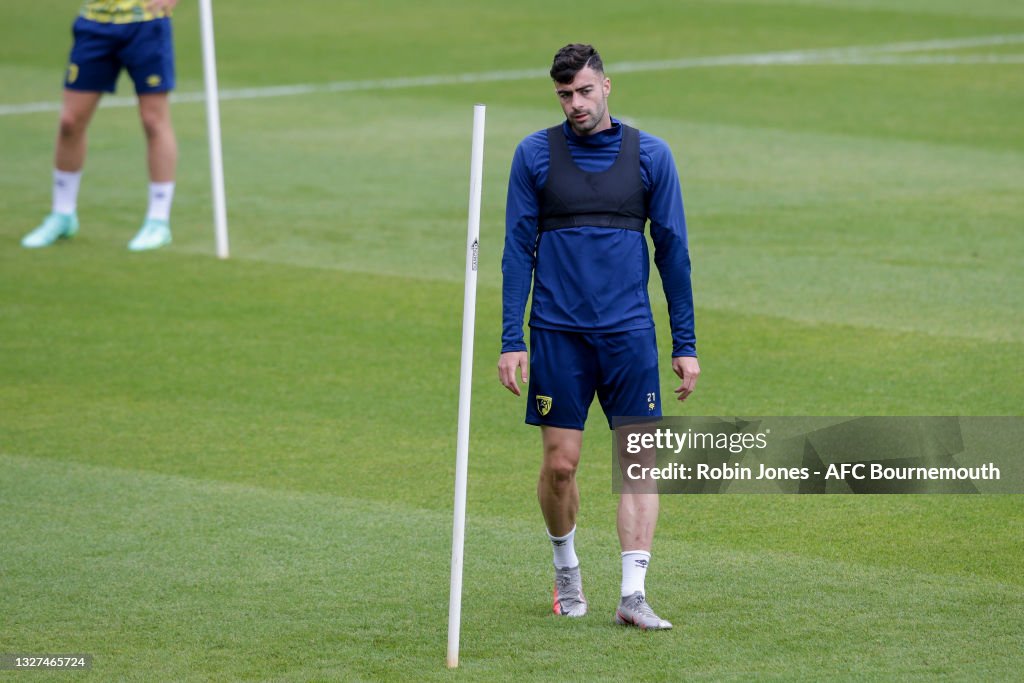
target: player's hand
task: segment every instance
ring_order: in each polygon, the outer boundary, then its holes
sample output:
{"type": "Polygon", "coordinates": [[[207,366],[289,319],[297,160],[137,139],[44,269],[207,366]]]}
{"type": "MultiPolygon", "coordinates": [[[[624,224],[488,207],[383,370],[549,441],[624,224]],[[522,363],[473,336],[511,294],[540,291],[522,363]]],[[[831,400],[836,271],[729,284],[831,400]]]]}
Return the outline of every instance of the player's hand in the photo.
{"type": "Polygon", "coordinates": [[[521,391],[517,381],[517,369],[524,384],[528,382],[528,370],[529,364],[527,352],[523,351],[502,353],[499,358],[498,367],[499,381],[510,391],[517,396],[521,396],[521,391]]]}
{"type": "Polygon", "coordinates": [[[179,1],[177,0],[148,0],[147,5],[148,10],[152,12],[169,11],[173,9],[179,1]]]}
{"type": "Polygon", "coordinates": [[[695,388],[697,380],[700,374],[700,369],[698,361],[696,357],[675,357],[672,361],[672,367],[674,372],[682,381],[680,386],[674,390],[679,401],[685,401],[693,392],[695,388]]]}

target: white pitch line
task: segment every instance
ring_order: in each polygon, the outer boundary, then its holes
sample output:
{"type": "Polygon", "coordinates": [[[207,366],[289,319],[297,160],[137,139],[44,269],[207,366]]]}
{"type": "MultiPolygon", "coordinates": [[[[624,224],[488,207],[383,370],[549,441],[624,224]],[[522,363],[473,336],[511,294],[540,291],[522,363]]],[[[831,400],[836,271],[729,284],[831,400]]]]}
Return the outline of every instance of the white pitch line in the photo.
{"type": "Polygon", "coordinates": [[[667,70],[719,66],[763,66],[833,63],[835,59],[856,57],[871,54],[880,53],[959,49],[988,46],[1017,44],[1024,43],[1024,34],[1006,34],[957,39],[950,39],[870,45],[733,55],[729,55],[640,62],[627,62],[616,64],[611,73],[667,70]]]}
{"type": "Polygon", "coordinates": [[[872,52],[909,52],[933,50],[946,50],[1003,45],[1018,44],[1024,42],[1024,34],[1018,33],[955,39],[943,39],[885,44],[876,46],[867,46],[860,48],[849,48],[857,51],[872,52]]]}
{"type": "MultiPolygon", "coordinates": [[[[681,59],[617,63],[612,70],[612,74],[729,66],[793,66],[827,64],[865,65],[876,64],[1020,64],[1023,55],[931,55],[888,57],[887,53],[900,53],[935,50],[949,50],[1024,43],[1024,34],[1005,34],[955,39],[944,39],[846,47],[685,58],[681,59]]],[[[528,69],[332,82],[317,84],[297,84],[257,88],[225,89],[220,91],[220,100],[237,100],[294,96],[322,93],[372,91],[523,80],[547,77],[547,68],[528,69]]],[[[0,104],[0,116],[60,111],[61,102],[36,102],[20,104],[0,104]]],[[[177,103],[197,103],[206,101],[204,92],[176,92],[171,99],[177,103]]],[[[100,101],[103,107],[136,107],[136,98],[109,96],[100,101]]]]}
{"type": "Polygon", "coordinates": [[[961,65],[984,64],[1024,64],[1024,54],[972,54],[970,55],[871,55],[842,57],[831,60],[819,62],[819,64],[852,65],[961,65]]]}
{"type": "MultiPolygon", "coordinates": [[[[481,72],[449,75],[433,75],[417,77],[404,77],[355,81],[340,81],[318,84],[302,84],[221,90],[219,96],[222,101],[294,96],[310,94],[343,92],[383,90],[519,80],[547,77],[548,69],[525,70],[481,72]]],[[[37,102],[24,104],[0,105],[0,116],[17,114],[60,111],[61,102],[37,102]]],[[[171,100],[176,103],[196,103],[205,101],[205,93],[196,91],[174,93],[171,100]]],[[[135,107],[136,98],[109,96],[100,101],[102,107],[135,107]]]]}

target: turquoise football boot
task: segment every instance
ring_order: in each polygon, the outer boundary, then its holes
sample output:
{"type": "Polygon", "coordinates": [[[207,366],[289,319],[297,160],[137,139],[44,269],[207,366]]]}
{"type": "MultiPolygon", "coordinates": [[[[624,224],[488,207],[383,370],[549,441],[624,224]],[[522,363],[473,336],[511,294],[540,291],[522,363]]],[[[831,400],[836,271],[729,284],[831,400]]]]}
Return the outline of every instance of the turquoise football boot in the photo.
{"type": "Polygon", "coordinates": [[[58,240],[70,238],[76,234],[79,226],[76,214],[68,214],[52,213],[44,218],[42,223],[21,240],[21,245],[26,248],[40,248],[52,245],[58,240]]]}
{"type": "Polygon", "coordinates": [[[142,251],[156,249],[171,243],[172,239],[169,222],[165,220],[155,219],[147,219],[137,234],[128,245],[128,249],[132,251],[142,251]]]}

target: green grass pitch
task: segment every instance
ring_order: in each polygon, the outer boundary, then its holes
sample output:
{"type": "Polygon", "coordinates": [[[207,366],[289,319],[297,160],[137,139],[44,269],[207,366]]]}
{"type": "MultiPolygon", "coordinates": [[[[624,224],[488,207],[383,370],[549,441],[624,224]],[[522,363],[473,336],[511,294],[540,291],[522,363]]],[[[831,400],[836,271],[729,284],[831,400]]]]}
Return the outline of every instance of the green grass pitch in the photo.
{"type": "MultiPolygon", "coordinates": [[[[124,248],[143,217],[146,183],[141,130],[133,107],[103,107],[93,123],[76,239],[39,252],[22,250],[17,241],[47,212],[55,111],[13,112],[13,105],[57,102],[75,1],[0,3],[0,578],[0,653],[90,653],[93,670],[71,675],[0,671],[0,680],[190,681],[529,680],[1014,680],[1024,666],[1024,507],[1019,496],[665,496],[647,589],[674,631],[647,635],[612,625],[619,575],[608,437],[596,408],[586,436],[578,542],[592,615],[570,624],[549,615],[550,554],[534,495],[540,437],[522,423],[523,405],[496,382],[505,183],[514,146],[526,134],[559,121],[560,109],[543,76],[497,80],[495,71],[544,70],[558,46],[581,39],[600,47],[613,82],[611,112],[669,141],[679,164],[690,233],[702,378],[694,396],[676,415],[1021,415],[1024,344],[1024,6],[1013,0],[825,0],[543,3],[216,0],[219,77],[225,91],[310,83],[309,92],[222,102],[232,260],[214,259],[204,109],[184,100],[173,108],[182,153],[170,248],[134,255],[124,248]],[[457,672],[444,667],[470,131],[474,102],[488,104],[461,659],[457,672]],[[466,83],[385,87],[391,78],[490,73],[466,83]],[[666,69],[616,70],[616,64],[691,59],[666,69]],[[757,54],[768,59],[710,66],[697,58],[757,54]],[[846,58],[823,61],[808,50],[846,47],[846,58]],[[778,63],[782,52],[799,52],[802,63],[778,63]]],[[[182,0],[176,15],[180,94],[203,90],[196,2],[182,0]]],[[[660,341],[667,357],[667,318],[655,294],[660,341]]],[[[675,385],[663,362],[663,392],[675,385]]]]}

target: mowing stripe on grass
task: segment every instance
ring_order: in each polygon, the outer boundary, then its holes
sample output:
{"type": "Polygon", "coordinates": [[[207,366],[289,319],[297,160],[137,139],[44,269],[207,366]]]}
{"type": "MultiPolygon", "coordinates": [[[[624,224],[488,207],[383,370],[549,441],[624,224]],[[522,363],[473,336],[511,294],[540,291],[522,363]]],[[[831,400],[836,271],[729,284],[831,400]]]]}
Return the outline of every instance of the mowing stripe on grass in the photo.
{"type": "MultiPolygon", "coordinates": [[[[908,63],[924,65],[939,64],[1016,64],[1024,60],[1024,55],[967,55],[955,58],[938,59],[925,57],[902,60],[870,58],[872,54],[958,49],[1024,43],[1024,34],[1003,34],[997,35],[844,47],[702,57],[618,63],[612,73],[629,73],[727,66],[782,66],[828,64],[861,65],[887,65],[908,63]]],[[[322,84],[301,84],[220,90],[220,100],[231,100],[288,97],[320,93],[386,90],[522,80],[547,77],[547,68],[526,69],[334,82],[322,84]]],[[[32,103],[0,105],[0,116],[60,111],[61,102],[36,102],[32,103]]],[[[174,103],[197,103],[205,101],[205,92],[184,92],[173,94],[174,103]]],[[[101,102],[102,107],[135,107],[136,99],[132,97],[106,97],[101,102]]]]}
{"type": "MultiPolygon", "coordinates": [[[[0,529],[8,543],[0,565],[5,581],[0,608],[9,617],[0,640],[9,651],[78,649],[96,656],[92,677],[98,680],[241,680],[384,679],[449,680],[442,666],[448,513],[409,506],[48,459],[0,455],[0,529]]],[[[549,554],[539,522],[501,515],[471,517],[471,542],[476,552],[467,557],[465,677],[492,680],[514,660],[519,668],[542,670],[554,653],[572,646],[580,679],[603,680],[608,663],[601,654],[615,649],[620,664],[640,678],[658,679],[669,666],[708,677],[830,671],[850,678],[957,671],[969,678],[1004,679],[1017,669],[1022,639],[1019,622],[1023,607],[1019,586],[978,573],[950,575],[906,564],[896,570],[875,563],[877,543],[890,539],[890,528],[851,529],[841,537],[861,549],[864,562],[767,549],[754,542],[732,549],[722,529],[706,524],[699,533],[707,540],[662,533],[649,586],[677,620],[676,629],[654,639],[613,626],[610,614],[617,597],[619,563],[612,524],[586,531],[587,573],[593,614],[572,624],[548,615],[549,554]]],[[[691,498],[687,511],[778,523],[794,511],[790,497],[739,497],[714,511],[702,507],[719,499],[691,498]]],[[[867,506],[850,510],[847,498],[823,497],[799,502],[809,530],[840,508],[849,524],[872,522],[867,506]]],[[[906,502],[924,530],[946,518],[942,508],[917,499],[906,502]]],[[[970,501],[991,506],[983,520],[1006,515],[1005,498],[978,496],[970,501]]],[[[667,502],[663,525],[681,527],[680,497],[667,502]]],[[[944,548],[950,558],[967,549],[961,542],[944,548]]],[[[938,554],[933,570],[949,562],[938,554]]]]}

